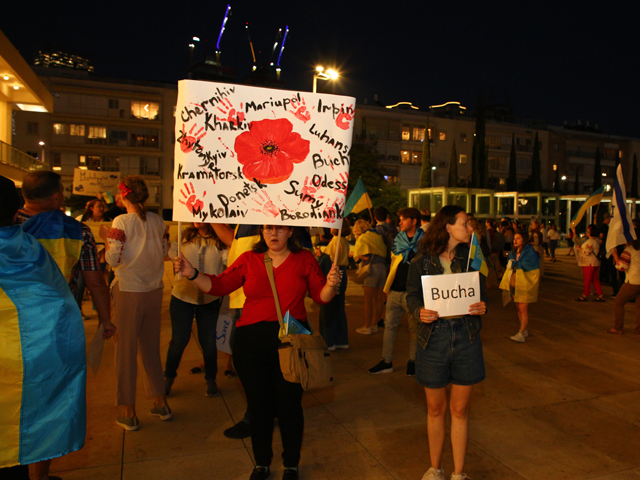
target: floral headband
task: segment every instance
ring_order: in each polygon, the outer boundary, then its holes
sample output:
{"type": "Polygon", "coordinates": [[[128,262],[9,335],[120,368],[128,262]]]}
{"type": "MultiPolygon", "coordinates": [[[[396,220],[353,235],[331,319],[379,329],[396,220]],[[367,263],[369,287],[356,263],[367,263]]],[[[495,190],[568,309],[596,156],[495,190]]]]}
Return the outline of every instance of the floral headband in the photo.
{"type": "Polygon", "coordinates": [[[132,190],[128,187],[122,182],[120,182],[118,186],[119,189],[122,197],[125,198],[132,190]]]}

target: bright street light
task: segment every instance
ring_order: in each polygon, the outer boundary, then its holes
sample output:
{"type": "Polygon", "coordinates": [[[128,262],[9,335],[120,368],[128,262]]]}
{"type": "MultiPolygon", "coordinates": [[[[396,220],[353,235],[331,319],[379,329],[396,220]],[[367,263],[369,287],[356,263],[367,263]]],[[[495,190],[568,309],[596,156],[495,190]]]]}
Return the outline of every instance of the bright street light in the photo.
{"type": "Polygon", "coordinates": [[[313,93],[317,93],[317,79],[326,80],[336,80],[339,75],[336,71],[332,69],[324,70],[324,67],[320,66],[316,66],[316,73],[313,77],[313,93]]]}

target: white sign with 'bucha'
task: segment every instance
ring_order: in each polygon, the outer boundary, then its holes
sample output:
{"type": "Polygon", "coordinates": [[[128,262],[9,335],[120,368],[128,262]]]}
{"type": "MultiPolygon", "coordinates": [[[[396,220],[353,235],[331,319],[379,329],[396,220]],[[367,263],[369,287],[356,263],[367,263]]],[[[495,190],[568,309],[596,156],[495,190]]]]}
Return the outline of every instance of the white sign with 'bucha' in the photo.
{"type": "Polygon", "coordinates": [[[436,311],[440,317],[459,316],[468,314],[470,305],[481,302],[480,289],[479,272],[468,272],[455,274],[422,276],[422,283],[425,309],[436,311]]]}

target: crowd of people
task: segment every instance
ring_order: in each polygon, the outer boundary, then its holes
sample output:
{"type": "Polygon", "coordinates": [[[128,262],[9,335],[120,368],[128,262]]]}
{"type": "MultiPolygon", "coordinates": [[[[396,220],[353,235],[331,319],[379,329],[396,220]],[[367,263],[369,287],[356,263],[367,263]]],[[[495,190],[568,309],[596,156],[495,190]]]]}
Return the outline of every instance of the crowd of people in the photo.
{"type": "MultiPolygon", "coordinates": [[[[513,299],[520,328],[510,339],[521,344],[529,337],[529,304],[536,302],[546,256],[554,263],[560,235],[556,226],[532,220],[528,226],[508,219],[476,219],[457,206],[444,206],[432,217],[430,211],[404,207],[397,212],[397,223],[386,207],[377,207],[369,217],[344,222],[342,229],[323,230],[313,237],[306,228],[275,225],[190,224],[172,244],[163,218],[147,210],[148,189],[141,176],[123,177],[116,202],[111,208],[101,199],[92,199],[76,221],[61,213],[65,193],[59,174],[34,171],[23,180],[21,206],[14,186],[2,185],[1,235],[10,240],[0,247],[0,258],[15,257],[8,271],[12,275],[31,265],[29,279],[16,274],[22,289],[53,282],[48,295],[57,302],[49,326],[52,332],[63,327],[81,333],[67,358],[75,375],[62,377],[67,384],[54,387],[70,396],[59,401],[59,423],[85,412],[84,388],[68,388],[84,382],[86,368],[81,312],[84,285],[88,288],[104,339],[115,338],[117,425],[132,432],[141,428],[136,409],[137,359],[143,364],[146,394],[152,401],[150,413],[164,421],[174,416],[168,402],[185,349],[193,333],[202,354],[206,396],[218,396],[216,328],[222,310],[232,318],[231,353],[228,357],[224,375],[239,377],[248,403],[243,420],[224,432],[229,438],[251,437],[255,464],[250,480],[264,480],[271,475],[273,427],[277,419],[283,442],[283,480],[297,480],[304,425],[301,385],[284,380],[279,364],[280,327],[276,302],[305,328],[312,331],[305,307],[306,294],[320,305],[319,330],[330,351],[350,348],[346,308],[347,270],[359,266],[364,300],[362,323],[356,334],[373,335],[383,328],[381,360],[367,371],[375,375],[393,372],[394,349],[400,322],[406,315],[409,333],[409,349],[405,372],[425,389],[430,465],[422,480],[445,480],[441,463],[446,433],[446,411],[451,415],[450,434],[454,467],[451,480],[469,479],[464,470],[469,427],[469,410],[473,386],[485,379],[481,334],[483,315],[487,313],[486,288],[501,288],[505,307],[513,299]],[[480,297],[464,315],[442,315],[424,302],[422,277],[470,272],[470,250],[474,234],[488,268],[480,276],[480,297]],[[170,300],[171,338],[163,368],[160,335],[165,261],[172,261],[175,274],[170,300]],[[99,249],[87,222],[112,222],[98,229],[104,247],[99,249]],[[56,248],[59,237],[66,248],[56,248]],[[40,244],[32,238],[49,240],[40,244]]],[[[584,239],[572,232],[571,239],[585,278],[583,294],[575,300],[586,301],[595,287],[595,301],[605,301],[600,281],[604,273],[615,290],[615,323],[608,333],[624,333],[624,305],[640,295],[640,240],[620,248],[609,260],[602,256],[608,222],[601,228],[591,224],[584,239]]],[[[26,479],[25,464],[33,464],[38,480],[57,479],[49,474],[51,459],[83,447],[85,423],[80,421],[62,443],[32,454],[14,449],[0,459],[0,477],[26,479]]],[[[9,302],[8,311],[21,301],[6,281],[0,284],[9,302]]],[[[636,304],[636,333],[640,334],[640,302],[636,304]]],[[[15,313],[16,322],[27,324],[34,319],[15,313]]],[[[15,379],[12,389],[30,389],[15,379]]],[[[39,348],[58,348],[44,343],[39,348]]]]}

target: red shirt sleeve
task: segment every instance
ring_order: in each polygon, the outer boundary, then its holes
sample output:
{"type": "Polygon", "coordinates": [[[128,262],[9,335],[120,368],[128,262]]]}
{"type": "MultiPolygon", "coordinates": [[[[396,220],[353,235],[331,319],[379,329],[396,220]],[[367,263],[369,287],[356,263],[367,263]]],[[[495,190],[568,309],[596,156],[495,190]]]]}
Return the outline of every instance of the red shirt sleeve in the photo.
{"type": "Polygon", "coordinates": [[[219,276],[206,274],[211,281],[212,285],[211,289],[206,293],[213,296],[225,296],[243,286],[247,269],[247,256],[246,253],[240,256],[236,261],[221,274],[219,276]]]}

